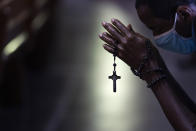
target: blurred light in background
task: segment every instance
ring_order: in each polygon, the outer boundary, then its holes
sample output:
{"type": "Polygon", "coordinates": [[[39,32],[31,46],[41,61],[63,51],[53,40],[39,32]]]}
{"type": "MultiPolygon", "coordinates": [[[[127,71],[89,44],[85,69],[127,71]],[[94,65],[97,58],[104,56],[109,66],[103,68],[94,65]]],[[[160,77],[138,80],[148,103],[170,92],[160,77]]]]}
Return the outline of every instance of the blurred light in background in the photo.
{"type": "Polygon", "coordinates": [[[3,53],[3,57],[7,58],[5,57],[7,57],[16,51],[28,38],[28,34],[25,32],[22,33],[17,36],[7,44],[8,45],[4,48],[3,53]]]}
{"type": "Polygon", "coordinates": [[[44,12],[41,13],[37,16],[35,17],[32,23],[32,28],[35,32],[36,31],[41,28],[46,21],[49,15],[48,13],[44,12]]]}

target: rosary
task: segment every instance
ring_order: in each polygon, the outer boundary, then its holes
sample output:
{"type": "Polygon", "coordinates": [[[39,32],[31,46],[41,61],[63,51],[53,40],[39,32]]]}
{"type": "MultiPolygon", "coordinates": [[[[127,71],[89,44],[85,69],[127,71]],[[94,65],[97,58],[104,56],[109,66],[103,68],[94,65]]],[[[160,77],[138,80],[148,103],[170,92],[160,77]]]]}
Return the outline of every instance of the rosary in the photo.
{"type": "Polygon", "coordinates": [[[116,59],[117,49],[115,49],[115,53],[113,54],[114,60],[113,68],[114,67],[113,75],[108,77],[110,78],[108,79],[112,79],[113,81],[113,92],[116,92],[116,82],[119,78],[120,79],[122,78],[116,74],[116,68],[117,64],[116,63],[116,59]]]}
{"type": "MultiPolygon", "coordinates": [[[[150,44],[150,42],[148,39],[146,42],[146,49],[147,55],[145,56],[144,57],[141,63],[140,64],[138,69],[134,69],[132,66],[131,69],[133,73],[134,74],[142,79],[143,75],[151,73],[161,73],[160,77],[151,81],[147,86],[149,88],[151,88],[156,84],[162,80],[167,78],[168,77],[164,74],[164,70],[161,68],[157,68],[145,71],[145,73],[143,70],[145,66],[145,65],[152,56],[152,48],[150,44]]],[[[116,74],[116,67],[117,65],[115,61],[116,61],[117,51],[116,47],[115,50],[115,51],[113,55],[114,59],[114,63],[113,65],[114,69],[113,74],[112,76],[108,76],[110,77],[108,78],[113,80],[113,92],[116,92],[116,82],[119,78],[120,79],[122,78],[116,74]]]]}

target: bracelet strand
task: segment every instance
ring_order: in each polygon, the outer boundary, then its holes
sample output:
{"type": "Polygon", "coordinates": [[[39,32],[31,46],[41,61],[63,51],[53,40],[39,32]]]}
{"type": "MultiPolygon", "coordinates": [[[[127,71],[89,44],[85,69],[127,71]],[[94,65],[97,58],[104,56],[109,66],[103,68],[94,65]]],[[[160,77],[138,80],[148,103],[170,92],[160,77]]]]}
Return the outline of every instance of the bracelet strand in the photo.
{"type": "MultiPolygon", "coordinates": [[[[155,73],[153,72],[158,73],[164,73],[164,70],[162,68],[158,68],[150,70],[148,70],[144,72],[142,72],[146,64],[150,59],[152,55],[152,48],[150,44],[150,42],[148,39],[146,42],[146,50],[147,54],[146,55],[142,60],[140,64],[138,69],[134,69],[132,66],[131,69],[134,75],[138,76],[141,80],[143,76],[150,73],[155,73]]],[[[151,88],[155,85],[162,80],[167,78],[168,77],[164,74],[163,74],[158,78],[156,79],[151,81],[147,86],[147,88],[151,88]]]]}
{"type": "Polygon", "coordinates": [[[151,88],[162,80],[166,79],[167,78],[166,75],[163,75],[158,78],[154,80],[151,81],[153,82],[150,82],[147,86],[147,88],[149,88],[153,89],[151,88]]]}

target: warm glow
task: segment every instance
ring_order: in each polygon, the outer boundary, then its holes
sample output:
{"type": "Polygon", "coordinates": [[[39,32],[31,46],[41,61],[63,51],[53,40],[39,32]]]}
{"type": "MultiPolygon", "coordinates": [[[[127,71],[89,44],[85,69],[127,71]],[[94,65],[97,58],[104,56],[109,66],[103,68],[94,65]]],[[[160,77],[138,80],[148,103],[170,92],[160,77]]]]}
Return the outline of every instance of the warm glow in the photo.
{"type": "Polygon", "coordinates": [[[4,48],[3,52],[3,56],[6,57],[7,57],[13,53],[27,40],[28,36],[29,35],[25,32],[22,33],[17,36],[7,44],[8,45],[4,48]]]}

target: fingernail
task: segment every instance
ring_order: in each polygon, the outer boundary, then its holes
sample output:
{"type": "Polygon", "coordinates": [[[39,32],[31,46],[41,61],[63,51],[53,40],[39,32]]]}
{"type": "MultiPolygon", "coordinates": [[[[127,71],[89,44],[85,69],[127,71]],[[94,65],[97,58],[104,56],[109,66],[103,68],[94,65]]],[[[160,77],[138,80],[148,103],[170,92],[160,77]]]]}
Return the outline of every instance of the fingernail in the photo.
{"type": "Polygon", "coordinates": [[[115,19],[113,18],[110,20],[113,22],[115,22],[115,19]]]}
{"type": "Polygon", "coordinates": [[[105,20],[104,22],[103,20],[102,25],[105,26],[106,24],[105,20]]]}
{"type": "Polygon", "coordinates": [[[107,33],[105,32],[102,34],[107,35],[107,33]]]}
{"type": "Polygon", "coordinates": [[[99,33],[99,37],[102,37],[104,35],[100,34],[99,33]]]}

